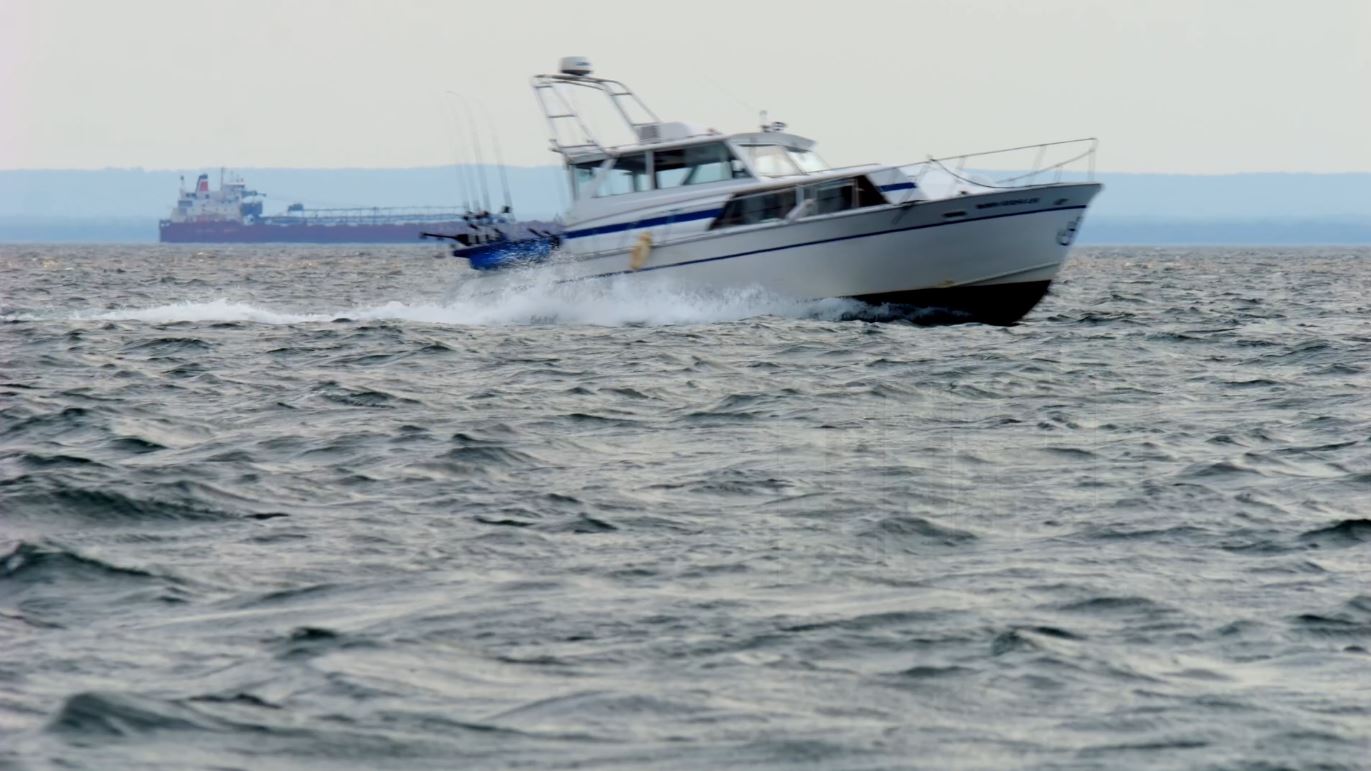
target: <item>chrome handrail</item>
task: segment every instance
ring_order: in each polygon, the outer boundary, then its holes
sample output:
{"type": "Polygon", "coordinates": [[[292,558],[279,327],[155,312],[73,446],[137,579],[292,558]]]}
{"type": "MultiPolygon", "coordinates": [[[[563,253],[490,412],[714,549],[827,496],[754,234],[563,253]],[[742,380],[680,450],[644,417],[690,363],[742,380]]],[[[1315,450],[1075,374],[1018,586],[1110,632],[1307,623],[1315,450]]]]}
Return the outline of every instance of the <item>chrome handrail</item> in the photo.
{"type": "Polygon", "coordinates": [[[980,187],[996,189],[1009,189],[1027,186],[1034,183],[1018,184],[1023,180],[1031,180],[1043,174],[1055,171],[1054,182],[1060,182],[1063,174],[1069,166],[1083,160],[1086,162],[1086,180],[1093,182],[1095,175],[1095,158],[1098,147],[1098,139],[1094,137],[1033,144],[1001,149],[934,158],[930,156],[927,160],[898,167],[903,172],[918,182],[933,168],[939,168],[958,180],[980,187]],[[969,159],[1033,150],[1038,152],[1028,171],[988,182],[967,178],[963,172],[969,159]],[[1049,148],[1070,146],[1086,144],[1085,149],[1065,159],[1044,165],[1049,148]],[[955,171],[948,164],[954,161],[958,164],[955,171]]]}

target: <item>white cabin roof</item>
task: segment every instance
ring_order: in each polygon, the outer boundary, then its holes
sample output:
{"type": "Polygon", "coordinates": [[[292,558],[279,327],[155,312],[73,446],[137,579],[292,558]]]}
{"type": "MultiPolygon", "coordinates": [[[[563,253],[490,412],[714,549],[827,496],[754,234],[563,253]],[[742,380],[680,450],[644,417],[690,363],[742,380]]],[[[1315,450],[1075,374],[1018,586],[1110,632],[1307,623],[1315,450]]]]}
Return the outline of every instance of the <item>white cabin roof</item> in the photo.
{"type": "Polygon", "coordinates": [[[640,152],[671,149],[722,141],[740,145],[767,145],[780,146],[801,150],[810,150],[817,144],[814,140],[795,134],[771,131],[745,132],[726,134],[709,128],[706,133],[679,138],[631,143],[602,148],[590,146],[562,149],[568,164],[577,164],[602,160],[608,157],[620,157],[640,152]]]}

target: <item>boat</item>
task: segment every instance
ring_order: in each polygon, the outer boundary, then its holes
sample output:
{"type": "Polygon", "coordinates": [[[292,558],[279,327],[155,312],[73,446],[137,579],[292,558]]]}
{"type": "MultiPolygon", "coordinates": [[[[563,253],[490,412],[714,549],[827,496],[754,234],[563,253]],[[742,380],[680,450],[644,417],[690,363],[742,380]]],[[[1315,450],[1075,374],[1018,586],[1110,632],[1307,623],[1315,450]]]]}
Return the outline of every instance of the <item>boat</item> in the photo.
{"type": "Polygon", "coordinates": [[[413,243],[427,231],[456,235],[480,233],[485,225],[498,220],[515,238],[529,238],[533,232],[556,232],[559,227],[555,222],[514,222],[507,212],[493,214],[483,211],[462,211],[441,207],[386,207],[308,208],[300,203],[292,203],[281,214],[264,214],[264,195],[248,188],[243,178],[220,171],[219,189],[211,189],[208,174],[200,173],[193,188],[187,190],[183,180],[176,205],[168,217],[159,222],[159,240],[164,243],[413,243]]]}
{"type": "Polygon", "coordinates": [[[815,142],[763,117],[760,129],[728,134],[693,123],[662,121],[624,82],[596,77],[585,57],[565,57],[556,73],[533,76],[532,86],[549,127],[551,149],[562,157],[572,198],[556,250],[528,249],[516,240],[502,245],[510,259],[487,255],[478,269],[492,274],[509,267],[556,270],[559,283],[625,277],[666,282],[685,289],[754,288],[796,298],[852,298],[868,303],[941,309],[959,320],[1015,324],[1040,301],[1061,269],[1089,204],[1102,188],[1093,181],[1094,138],[927,160],[903,166],[872,164],[832,168],[815,152],[815,142]],[[625,131],[627,143],[606,142],[593,131],[575,95],[595,91],[625,131]],[[1032,168],[995,181],[971,170],[984,159],[1012,151],[1036,153],[1032,168]],[[1082,180],[1068,167],[1089,166],[1082,180]]]}

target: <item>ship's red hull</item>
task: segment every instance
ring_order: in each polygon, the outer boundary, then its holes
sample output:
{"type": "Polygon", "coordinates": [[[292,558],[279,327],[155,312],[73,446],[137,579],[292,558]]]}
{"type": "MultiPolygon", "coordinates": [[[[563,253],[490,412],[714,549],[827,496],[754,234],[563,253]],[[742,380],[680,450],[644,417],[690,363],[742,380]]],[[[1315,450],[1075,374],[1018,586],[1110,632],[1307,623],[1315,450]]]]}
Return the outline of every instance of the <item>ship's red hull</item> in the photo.
{"type": "Polygon", "coordinates": [[[281,224],[221,222],[161,222],[159,228],[160,242],[167,243],[410,243],[419,241],[421,232],[454,233],[468,232],[468,226],[462,221],[445,222],[364,224],[325,224],[297,223],[281,224]]]}

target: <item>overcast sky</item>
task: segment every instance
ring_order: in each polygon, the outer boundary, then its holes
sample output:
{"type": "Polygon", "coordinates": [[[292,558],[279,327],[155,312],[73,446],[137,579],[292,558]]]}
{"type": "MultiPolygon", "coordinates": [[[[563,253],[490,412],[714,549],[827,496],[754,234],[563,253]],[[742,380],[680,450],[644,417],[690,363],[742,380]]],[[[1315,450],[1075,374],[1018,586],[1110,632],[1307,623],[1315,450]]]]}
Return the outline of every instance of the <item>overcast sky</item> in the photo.
{"type": "Polygon", "coordinates": [[[569,54],[589,56],[601,75],[627,80],[663,118],[696,121],[728,131],[751,128],[761,108],[818,144],[830,162],[905,162],[958,152],[1089,135],[1102,138],[1100,168],[1119,171],[1214,173],[1245,171],[1371,171],[1371,0],[942,0],[789,2],[590,0],[572,2],[368,0],[0,0],[0,168],[389,167],[452,163],[460,153],[453,140],[453,90],[486,107],[500,133],[506,163],[554,163],[527,79],[569,54]]]}

